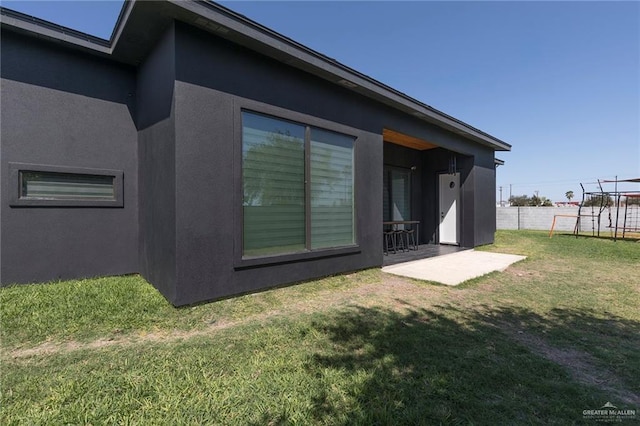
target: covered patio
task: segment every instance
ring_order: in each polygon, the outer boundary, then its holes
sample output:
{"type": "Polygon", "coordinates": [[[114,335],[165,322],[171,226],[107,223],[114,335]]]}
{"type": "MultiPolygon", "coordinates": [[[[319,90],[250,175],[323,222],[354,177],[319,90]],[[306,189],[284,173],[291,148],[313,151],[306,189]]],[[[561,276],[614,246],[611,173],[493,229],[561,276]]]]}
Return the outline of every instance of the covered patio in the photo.
{"type": "Polygon", "coordinates": [[[390,252],[383,257],[383,267],[418,260],[431,258],[448,254],[455,253],[471,249],[471,248],[448,245],[424,244],[418,246],[418,250],[398,251],[396,253],[390,252]]]}
{"type": "Polygon", "coordinates": [[[514,263],[524,260],[527,256],[490,252],[459,248],[459,250],[433,257],[407,261],[382,267],[382,272],[420,280],[429,281],[452,286],[458,285],[466,281],[494,272],[503,271],[514,263]]]}
{"type": "MultiPolygon", "coordinates": [[[[463,188],[474,162],[473,157],[441,147],[427,140],[385,128],[383,132],[384,147],[383,154],[384,165],[383,172],[383,198],[384,264],[401,262],[459,251],[459,247],[471,247],[475,245],[471,233],[463,233],[463,188]],[[395,233],[400,235],[408,231],[411,235],[412,241],[407,240],[404,246],[422,244],[419,250],[393,254],[395,243],[389,244],[389,234],[395,233]],[[439,243],[447,246],[440,247],[439,243]]],[[[467,212],[466,217],[471,218],[471,213],[467,212]]]]}

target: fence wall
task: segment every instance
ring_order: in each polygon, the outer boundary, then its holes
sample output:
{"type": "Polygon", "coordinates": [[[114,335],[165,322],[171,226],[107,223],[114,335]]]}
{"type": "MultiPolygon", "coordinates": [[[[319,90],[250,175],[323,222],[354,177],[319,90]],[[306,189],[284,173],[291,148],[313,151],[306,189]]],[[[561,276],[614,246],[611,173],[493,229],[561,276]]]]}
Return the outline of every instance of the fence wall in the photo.
{"type": "MultiPolygon", "coordinates": [[[[533,230],[550,230],[555,215],[570,215],[577,216],[579,207],[497,207],[497,229],[508,230],[526,229],[533,230]]],[[[628,206],[626,228],[640,228],[640,205],[628,206]]],[[[590,207],[582,209],[581,228],[582,232],[590,232],[593,225],[597,230],[597,218],[588,217],[592,214],[590,207]]],[[[576,223],[576,218],[566,217],[558,217],[556,221],[555,230],[562,231],[573,231],[576,223]]],[[[608,209],[602,212],[601,219],[601,231],[609,230],[609,225],[615,226],[616,214],[616,208],[611,208],[611,222],[608,209]]],[[[623,228],[625,210],[623,205],[619,213],[618,224],[619,228],[623,228]]],[[[597,208],[594,213],[597,214],[597,208]]]]}

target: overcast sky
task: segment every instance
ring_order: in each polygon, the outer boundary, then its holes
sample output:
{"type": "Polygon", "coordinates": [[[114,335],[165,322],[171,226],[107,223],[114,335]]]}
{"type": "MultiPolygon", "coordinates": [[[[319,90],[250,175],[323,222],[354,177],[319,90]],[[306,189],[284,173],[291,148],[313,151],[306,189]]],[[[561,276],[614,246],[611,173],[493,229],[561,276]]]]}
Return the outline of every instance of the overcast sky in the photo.
{"type": "MultiPolygon", "coordinates": [[[[510,187],[514,195],[538,193],[555,201],[562,201],[566,191],[572,190],[579,196],[581,182],[594,182],[598,179],[640,177],[640,2],[326,2],[237,2],[222,2],[222,4],[276,31],[513,145],[512,152],[496,154],[507,163],[498,169],[497,182],[503,189],[503,199],[508,198],[510,187]]],[[[4,6],[108,39],[121,7],[122,1],[87,1],[67,2],[1,1],[4,6]]],[[[626,188],[640,190],[639,184],[626,188]]]]}

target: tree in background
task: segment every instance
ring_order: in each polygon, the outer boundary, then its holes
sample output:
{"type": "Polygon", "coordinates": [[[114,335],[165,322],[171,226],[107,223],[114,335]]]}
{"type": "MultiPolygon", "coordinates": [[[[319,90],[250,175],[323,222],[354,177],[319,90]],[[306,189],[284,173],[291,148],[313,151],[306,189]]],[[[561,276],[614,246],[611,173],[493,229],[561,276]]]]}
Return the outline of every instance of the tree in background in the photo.
{"type": "Polygon", "coordinates": [[[526,206],[530,205],[530,199],[528,196],[524,195],[519,195],[521,196],[512,196],[509,198],[509,202],[511,206],[526,206]]]}
{"type": "Polygon", "coordinates": [[[553,205],[552,204],[551,200],[547,199],[546,197],[537,195],[533,195],[530,200],[529,205],[528,203],[529,206],[540,207],[550,207],[553,205]]]}
{"type": "Polygon", "coordinates": [[[565,195],[569,202],[570,202],[573,197],[574,199],[574,192],[570,190],[565,193],[565,195]]]}
{"type": "Polygon", "coordinates": [[[627,205],[640,205],[640,196],[637,196],[633,197],[627,197],[626,201],[627,205]]]}
{"type": "Polygon", "coordinates": [[[606,194],[601,195],[592,195],[584,202],[583,206],[588,207],[592,206],[597,207],[603,206],[604,207],[609,207],[613,205],[613,201],[610,195],[606,194]]]}
{"type": "Polygon", "coordinates": [[[531,197],[525,195],[513,196],[509,198],[510,206],[527,206],[540,207],[538,206],[546,207],[550,207],[554,204],[550,200],[543,196],[534,195],[531,197]]]}
{"type": "Polygon", "coordinates": [[[530,199],[529,207],[530,206],[532,206],[537,207],[541,205],[542,205],[542,200],[539,196],[534,194],[530,199]]]}
{"type": "Polygon", "coordinates": [[[551,200],[546,198],[547,197],[540,197],[541,199],[542,204],[540,205],[543,207],[552,207],[553,205],[552,201],[551,200]]]}

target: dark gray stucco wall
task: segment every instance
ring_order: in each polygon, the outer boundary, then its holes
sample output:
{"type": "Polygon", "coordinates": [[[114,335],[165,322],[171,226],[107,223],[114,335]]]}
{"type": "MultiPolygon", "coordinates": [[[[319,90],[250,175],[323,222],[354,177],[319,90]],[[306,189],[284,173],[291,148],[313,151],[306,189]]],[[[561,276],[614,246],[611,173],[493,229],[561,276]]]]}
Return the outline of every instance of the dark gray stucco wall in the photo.
{"type": "Polygon", "coordinates": [[[494,164],[486,164],[474,166],[475,186],[475,218],[476,222],[475,233],[475,245],[483,245],[493,243],[496,229],[496,213],[495,196],[496,178],[494,164]]]}
{"type": "Polygon", "coordinates": [[[445,148],[468,155],[483,154],[486,150],[476,143],[382,104],[360,95],[340,86],[231,43],[185,24],[176,23],[178,41],[176,55],[178,80],[291,110],[292,110],[381,135],[384,127],[432,142],[445,148]]]}
{"type": "MultiPolygon", "coordinates": [[[[244,49],[178,22],[175,27],[175,47],[176,85],[174,89],[175,127],[175,218],[176,292],[172,302],[177,305],[186,304],[351,270],[380,265],[382,261],[380,224],[382,219],[382,172],[383,156],[382,129],[386,127],[405,132],[446,146],[459,152],[485,154],[476,144],[366,99],[347,90],[244,49]],[[356,175],[359,252],[328,257],[246,267],[238,266],[239,222],[237,204],[241,202],[238,174],[241,163],[233,145],[239,142],[237,117],[240,109],[247,101],[261,104],[260,112],[281,111],[285,119],[289,113],[307,115],[311,121],[316,119],[347,126],[358,135],[356,154],[356,175]]],[[[434,162],[433,167],[446,169],[446,161],[443,156],[434,162]]],[[[472,227],[468,230],[471,243],[475,235],[472,227]]],[[[429,180],[434,187],[437,175],[429,180]]],[[[424,199],[424,194],[417,193],[417,199],[424,199]]],[[[414,208],[421,211],[426,207],[418,205],[414,208]]],[[[424,191],[416,184],[416,192],[424,191]]],[[[473,197],[473,188],[467,195],[473,197]]],[[[476,225],[472,216],[470,224],[476,225]]]]}
{"type": "MultiPolygon", "coordinates": [[[[355,156],[356,186],[357,234],[359,250],[354,253],[249,267],[238,265],[237,247],[241,240],[241,220],[238,216],[236,203],[241,203],[241,184],[238,178],[241,162],[236,145],[241,142],[237,118],[241,105],[257,105],[260,111],[277,115],[308,113],[310,108],[301,105],[296,98],[305,93],[316,98],[307,100],[304,105],[321,104],[319,109],[326,112],[341,108],[341,99],[333,99],[332,94],[313,91],[313,79],[293,73],[295,80],[291,81],[288,75],[280,75],[288,68],[274,63],[279,72],[265,72],[262,57],[255,58],[250,53],[223,42],[212,41],[210,37],[186,27],[176,26],[176,53],[177,79],[175,96],[176,122],[176,175],[177,282],[178,294],[175,304],[184,304],[231,295],[342,272],[380,265],[382,261],[380,224],[382,220],[382,139],[380,134],[349,126],[349,131],[357,136],[355,156]]],[[[301,121],[314,125],[320,114],[316,111],[301,121]]]]}
{"type": "Polygon", "coordinates": [[[139,154],[139,185],[140,189],[139,204],[140,237],[139,242],[140,272],[173,303],[176,299],[176,159],[174,99],[175,71],[175,46],[173,26],[157,44],[138,70],[137,77],[138,144],[139,154]]]}
{"type": "Polygon", "coordinates": [[[232,295],[332,274],[375,266],[381,264],[381,233],[377,232],[383,215],[378,205],[382,197],[381,187],[377,185],[371,190],[361,190],[372,186],[368,183],[382,180],[382,141],[380,136],[354,129],[357,135],[355,158],[356,189],[357,232],[360,249],[355,253],[250,267],[238,267],[239,260],[235,249],[241,240],[241,220],[237,214],[236,203],[241,203],[241,184],[237,177],[241,159],[237,155],[237,145],[240,141],[239,129],[232,124],[242,99],[232,95],[182,82],[176,82],[176,234],[177,296],[174,303],[180,305],[232,295]]]}
{"type": "Polygon", "coordinates": [[[233,143],[234,134],[233,119],[233,101],[232,97],[204,88],[176,82],[176,125],[177,147],[176,155],[177,187],[177,225],[178,305],[233,294],[237,287],[233,267],[234,237],[234,172],[233,143]]]}
{"type": "Polygon", "coordinates": [[[2,30],[1,58],[1,169],[1,280],[2,285],[94,276],[132,273],[138,270],[137,238],[138,234],[137,134],[132,116],[135,91],[135,74],[132,68],[60,48],[53,44],[2,30]],[[10,207],[9,202],[9,185],[8,166],[10,162],[72,167],[122,170],[124,178],[124,207],[113,208],[83,207],[10,207]]]}
{"type": "MultiPolygon", "coordinates": [[[[485,163],[493,165],[493,152],[464,138],[356,94],[347,89],[268,58],[178,22],[164,33],[138,70],[13,33],[2,34],[2,242],[2,283],[40,281],[61,278],[140,272],[175,305],[183,305],[352,270],[382,265],[382,163],[417,167],[418,185],[414,185],[415,213],[427,219],[429,210],[437,207],[437,172],[446,171],[449,149],[460,154],[463,179],[463,244],[474,245],[494,240],[495,212],[481,196],[493,201],[495,178],[485,163]],[[241,219],[237,213],[241,200],[238,112],[242,106],[254,105],[259,111],[290,118],[294,116],[310,125],[340,127],[356,137],[355,168],[358,249],[298,260],[259,265],[244,265],[238,255],[241,238],[241,219]],[[16,208],[8,206],[8,162],[25,162],[63,166],[124,170],[124,208],[16,208]],[[396,148],[385,148],[381,135],[384,127],[433,142],[442,147],[419,155],[396,148]]],[[[421,240],[437,242],[436,223],[425,220],[421,240]]]]}
{"type": "Polygon", "coordinates": [[[460,199],[461,203],[460,210],[460,246],[465,247],[474,247],[477,245],[475,239],[475,230],[477,226],[482,226],[482,224],[478,224],[476,212],[475,208],[476,204],[475,199],[478,195],[475,176],[474,157],[458,156],[457,163],[457,168],[460,173],[460,199]]]}

